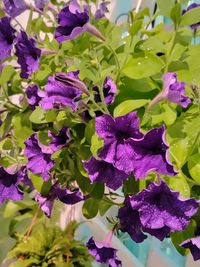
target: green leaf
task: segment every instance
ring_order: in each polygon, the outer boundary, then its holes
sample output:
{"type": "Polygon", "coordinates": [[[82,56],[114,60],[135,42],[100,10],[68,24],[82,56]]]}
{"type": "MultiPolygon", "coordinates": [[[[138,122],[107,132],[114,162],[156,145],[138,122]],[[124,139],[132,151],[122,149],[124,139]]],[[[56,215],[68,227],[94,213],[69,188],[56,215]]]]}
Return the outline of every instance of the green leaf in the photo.
{"type": "Polygon", "coordinates": [[[184,256],[187,254],[187,250],[181,247],[180,244],[184,241],[188,239],[193,237],[196,227],[196,222],[193,220],[192,219],[188,227],[183,231],[172,233],[170,237],[174,245],[180,254],[184,256]]]}
{"type": "Polygon", "coordinates": [[[137,100],[127,100],[119,104],[114,110],[114,117],[121,116],[127,114],[132,111],[144,106],[150,101],[146,99],[139,99],[137,100]]]}
{"type": "Polygon", "coordinates": [[[24,146],[24,141],[33,133],[32,129],[32,125],[29,119],[30,117],[30,112],[26,112],[24,113],[20,113],[14,116],[13,117],[13,122],[14,136],[17,141],[20,145],[20,146],[24,146]]]}
{"type": "Polygon", "coordinates": [[[46,122],[54,122],[56,119],[57,115],[57,111],[53,109],[51,110],[47,110],[45,116],[46,122]]]}
{"type": "Polygon", "coordinates": [[[30,116],[30,121],[36,124],[42,124],[47,122],[45,116],[46,113],[41,107],[37,106],[35,110],[34,110],[30,116]]]}
{"type": "Polygon", "coordinates": [[[1,74],[0,77],[0,85],[4,86],[2,87],[7,87],[7,81],[8,83],[15,72],[15,69],[10,65],[6,65],[3,69],[1,74]]]}
{"type": "Polygon", "coordinates": [[[97,153],[99,149],[103,147],[104,141],[95,133],[92,137],[91,141],[91,145],[90,149],[92,154],[93,154],[93,156],[97,158],[97,153]]]}
{"type": "Polygon", "coordinates": [[[29,175],[33,184],[34,188],[43,195],[47,195],[51,187],[51,181],[45,182],[41,176],[34,174],[30,172],[29,171],[29,175]]]}
{"type": "Polygon", "coordinates": [[[135,79],[140,79],[154,75],[160,72],[164,66],[164,62],[157,56],[154,56],[156,55],[149,53],[147,53],[143,56],[139,56],[132,58],[129,59],[129,60],[122,71],[123,71],[124,74],[130,78],[135,79]]]}
{"type": "Polygon", "coordinates": [[[197,8],[194,8],[188,11],[182,16],[180,26],[185,26],[194,24],[199,22],[200,20],[200,7],[195,7],[197,8]]]}
{"type": "Polygon", "coordinates": [[[7,150],[11,150],[13,148],[13,144],[11,139],[7,138],[6,138],[0,142],[0,149],[7,150]]]}
{"type": "Polygon", "coordinates": [[[190,157],[189,156],[188,162],[188,166],[189,172],[192,177],[196,182],[200,184],[200,154],[196,153],[198,154],[195,154],[190,157]]]}
{"type": "Polygon", "coordinates": [[[104,184],[102,183],[98,183],[98,182],[94,184],[94,188],[93,189],[90,193],[91,196],[95,199],[102,199],[102,198],[104,195],[104,184]]]}
{"type": "Polygon", "coordinates": [[[158,7],[162,15],[169,17],[170,17],[170,13],[172,8],[173,8],[174,4],[174,0],[162,1],[164,0],[156,0],[158,7]]]}
{"type": "Polygon", "coordinates": [[[186,179],[185,179],[184,175],[180,173],[181,174],[179,174],[174,177],[170,177],[169,179],[169,183],[168,183],[170,187],[172,190],[180,192],[180,194],[182,197],[189,198],[190,196],[190,188],[188,184],[186,179]]]}
{"type": "Polygon", "coordinates": [[[84,202],[82,209],[83,215],[88,219],[94,218],[97,214],[98,213],[99,203],[100,203],[99,200],[92,198],[90,198],[84,202]]]}
{"type": "Polygon", "coordinates": [[[180,23],[182,15],[182,11],[181,6],[178,2],[172,9],[170,14],[170,18],[171,17],[173,21],[175,26],[176,26],[177,28],[180,23]]]}
{"type": "Polygon", "coordinates": [[[136,20],[136,22],[135,20],[129,29],[129,32],[131,36],[133,36],[137,34],[141,28],[143,23],[143,21],[141,20],[136,20]]]}
{"type": "Polygon", "coordinates": [[[187,138],[183,139],[176,140],[176,142],[169,147],[169,152],[172,157],[172,159],[176,164],[178,168],[178,169],[182,169],[181,168],[185,162],[185,158],[186,159],[189,152],[189,143],[187,138]]]}
{"type": "Polygon", "coordinates": [[[100,201],[99,208],[99,212],[101,216],[104,216],[107,211],[113,206],[113,202],[108,198],[104,196],[104,198],[100,201]]]}

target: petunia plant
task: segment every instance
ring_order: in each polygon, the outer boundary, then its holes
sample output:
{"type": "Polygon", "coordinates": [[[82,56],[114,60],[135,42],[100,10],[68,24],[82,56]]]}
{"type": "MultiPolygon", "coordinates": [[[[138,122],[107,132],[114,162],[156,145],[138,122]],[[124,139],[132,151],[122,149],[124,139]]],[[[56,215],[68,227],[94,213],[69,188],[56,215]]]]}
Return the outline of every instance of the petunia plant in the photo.
{"type": "MultiPolygon", "coordinates": [[[[125,232],[137,243],[143,242],[146,238],[152,236],[162,241],[169,237],[179,252],[185,256],[190,249],[195,261],[200,259],[200,212],[199,208],[200,192],[200,71],[200,46],[198,42],[200,19],[200,6],[196,4],[189,5],[188,1],[157,1],[157,7],[153,14],[149,9],[134,9],[127,14],[127,20],[121,24],[111,22],[108,18],[110,8],[109,1],[78,1],[36,0],[29,4],[25,1],[3,0],[0,5],[0,199],[2,218],[9,226],[9,231],[4,235],[12,240],[8,255],[15,255],[16,265],[19,260],[26,262],[29,258],[34,262],[33,254],[20,254],[18,248],[34,243],[34,228],[47,222],[51,224],[52,234],[57,242],[68,242],[55,225],[60,215],[60,206],[79,210],[85,219],[92,220],[99,215],[108,219],[108,236],[103,240],[98,240],[95,236],[88,237],[85,249],[76,241],[86,255],[91,254],[96,261],[112,267],[124,265],[112,243],[113,234],[120,239],[120,234],[125,232]],[[20,23],[19,16],[25,12],[29,17],[26,25],[20,23]],[[168,25],[158,19],[161,15],[168,19],[168,25]],[[112,209],[112,219],[108,216],[112,209]]],[[[73,253],[69,254],[66,246],[66,252],[61,251],[58,258],[41,266],[64,266],[75,261],[73,253]]],[[[77,257],[83,257],[80,252],[77,257]]]]}

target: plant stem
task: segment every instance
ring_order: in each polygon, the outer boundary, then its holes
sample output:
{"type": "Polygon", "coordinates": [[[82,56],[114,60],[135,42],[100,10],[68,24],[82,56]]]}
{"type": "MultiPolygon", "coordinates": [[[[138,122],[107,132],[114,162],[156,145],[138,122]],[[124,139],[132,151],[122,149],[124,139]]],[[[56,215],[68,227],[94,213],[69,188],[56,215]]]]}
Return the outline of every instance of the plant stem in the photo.
{"type": "Polygon", "coordinates": [[[176,35],[176,32],[177,34],[176,29],[173,33],[171,40],[169,46],[170,44],[168,51],[167,49],[166,58],[166,65],[164,71],[165,72],[167,72],[168,71],[169,63],[170,65],[171,55],[174,47],[176,35]]]}
{"type": "Polygon", "coordinates": [[[31,234],[33,227],[35,223],[40,210],[40,209],[39,205],[33,217],[30,225],[26,234],[24,238],[24,241],[26,241],[29,237],[31,234]]]}
{"type": "Polygon", "coordinates": [[[3,85],[2,87],[3,91],[6,98],[9,103],[10,104],[16,108],[20,110],[22,109],[17,105],[12,102],[11,101],[9,98],[9,97],[3,85]]]}
{"type": "Polygon", "coordinates": [[[115,58],[116,66],[117,64],[117,68],[118,72],[117,70],[116,83],[117,83],[119,79],[120,74],[120,70],[121,70],[119,61],[116,53],[114,49],[109,45],[108,46],[108,47],[113,54],[115,58]]]}

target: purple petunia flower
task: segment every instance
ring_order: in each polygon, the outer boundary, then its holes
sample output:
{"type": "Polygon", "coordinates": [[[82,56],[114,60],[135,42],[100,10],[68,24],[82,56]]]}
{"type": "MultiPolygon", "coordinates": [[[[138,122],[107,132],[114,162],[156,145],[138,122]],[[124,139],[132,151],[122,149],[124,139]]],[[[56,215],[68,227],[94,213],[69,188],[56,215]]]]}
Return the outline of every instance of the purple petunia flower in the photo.
{"type": "Polygon", "coordinates": [[[132,139],[129,143],[132,147],[132,151],[134,151],[133,170],[136,179],[143,178],[151,171],[155,171],[161,174],[165,174],[173,176],[178,173],[174,171],[173,165],[170,162],[168,158],[167,151],[168,147],[165,141],[165,128],[163,125],[162,127],[153,129],[146,133],[140,140],[136,140],[132,139]]]}
{"type": "Polygon", "coordinates": [[[15,17],[19,15],[27,9],[27,6],[24,0],[3,0],[6,13],[8,13],[11,17],[15,17]]]}
{"type": "Polygon", "coordinates": [[[139,217],[139,213],[137,210],[133,210],[133,209],[130,203],[130,198],[131,197],[127,196],[124,202],[124,206],[119,209],[118,215],[120,222],[120,230],[123,232],[127,232],[135,242],[140,243],[138,242],[143,242],[147,237],[148,236],[144,234],[142,230],[142,225],[139,217]]]}
{"type": "Polygon", "coordinates": [[[65,188],[61,188],[60,186],[56,184],[57,185],[53,185],[50,191],[47,196],[43,196],[39,193],[37,193],[36,192],[35,199],[39,204],[41,208],[41,209],[45,214],[47,217],[51,217],[51,215],[54,203],[55,200],[58,199],[62,202],[69,205],[73,205],[87,198],[87,196],[84,196],[80,191],[78,188],[72,191],[69,190],[65,188]]]}
{"type": "MultiPolygon", "coordinates": [[[[103,84],[103,90],[104,100],[107,105],[109,105],[113,103],[115,99],[115,95],[117,91],[117,87],[115,83],[112,79],[111,77],[106,77],[103,84]]],[[[95,101],[100,103],[101,99],[98,86],[94,86],[93,89],[93,90],[95,93],[95,101]]]]}
{"type": "Polygon", "coordinates": [[[44,93],[44,92],[39,89],[37,85],[30,85],[26,90],[27,101],[31,109],[33,110],[38,106],[40,101],[45,94],[44,93]]]}
{"type": "Polygon", "coordinates": [[[66,127],[63,127],[59,132],[58,134],[55,134],[50,131],[49,130],[48,135],[51,139],[51,141],[49,145],[51,147],[52,151],[56,152],[58,150],[66,146],[70,141],[71,140],[70,129],[66,127]]]}
{"type": "Polygon", "coordinates": [[[64,107],[71,107],[72,111],[76,111],[78,106],[78,101],[83,91],[87,89],[83,82],[79,80],[78,75],[78,71],[74,72],[62,73],[58,73],[54,76],[50,76],[47,84],[45,87],[45,95],[40,102],[41,107],[45,110],[51,109],[54,108],[58,109],[64,107]]]}
{"type": "Polygon", "coordinates": [[[167,184],[162,181],[158,184],[152,182],[147,188],[132,196],[131,197],[130,202],[133,209],[139,212],[139,216],[142,226],[149,229],[154,230],[158,230],[163,231],[163,227],[168,227],[170,230],[170,232],[179,231],[183,230],[189,225],[190,219],[197,211],[199,207],[198,202],[194,199],[181,199],[178,192],[171,191],[167,184]]]}
{"type": "Polygon", "coordinates": [[[109,3],[110,2],[102,1],[99,6],[95,13],[95,17],[96,21],[98,19],[104,18],[105,17],[105,13],[109,12],[108,8],[107,7],[107,6],[109,3]]]}
{"type": "Polygon", "coordinates": [[[50,179],[50,172],[49,174],[50,169],[54,166],[54,162],[51,158],[51,156],[53,152],[51,148],[45,146],[38,141],[37,133],[33,133],[25,142],[26,147],[24,151],[24,154],[28,159],[27,169],[31,171],[32,173],[41,175],[46,182],[50,179]]]}
{"type": "Polygon", "coordinates": [[[187,249],[190,249],[191,253],[192,254],[195,261],[199,260],[200,258],[200,237],[195,237],[190,239],[189,239],[180,244],[180,246],[181,246],[187,249]]]}
{"type": "Polygon", "coordinates": [[[95,256],[96,261],[102,263],[106,264],[110,267],[115,267],[122,266],[122,264],[120,260],[118,258],[116,254],[117,250],[113,248],[112,248],[110,244],[104,241],[100,242],[95,241],[93,237],[91,237],[87,243],[86,245],[87,245],[89,252],[94,258],[95,256]]]}
{"type": "MultiPolygon", "coordinates": [[[[200,7],[200,4],[194,3],[193,3],[189,5],[186,10],[183,10],[183,14],[192,9],[197,8],[195,7],[200,7]]],[[[189,26],[194,30],[196,30],[200,25],[200,21],[196,23],[189,26]]]]}
{"type": "Polygon", "coordinates": [[[185,89],[185,83],[183,82],[178,82],[176,73],[172,72],[169,72],[163,75],[164,86],[162,92],[157,95],[151,102],[149,105],[149,109],[150,108],[157,103],[165,99],[166,99],[171,102],[175,103],[183,107],[183,108],[187,108],[187,106],[191,103],[191,99],[188,97],[184,95],[185,89]]]}
{"type": "Polygon", "coordinates": [[[107,186],[108,187],[114,190],[118,189],[129,176],[130,175],[126,173],[122,171],[121,171],[116,168],[111,164],[102,160],[98,160],[93,157],[91,157],[89,161],[84,161],[84,166],[87,171],[89,175],[90,180],[93,184],[93,182],[98,182],[105,183],[107,186]]]}
{"type": "Polygon", "coordinates": [[[100,152],[99,157],[106,162],[111,163],[118,169],[128,173],[133,170],[134,155],[133,150],[129,143],[130,139],[138,139],[143,137],[143,134],[139,130],[139,121],[135,112],[128,113],[129,114],[115,118],[111,117],[112,116],[106,114],[96,118],[96,131],[99,136],[104,139],[104,146],[100,152]]]}
{"type": "Polygon", "coordinates": [[[39,68],[39,61],[41,54],[41,50],[37,48],[36,49],[36,44],[35,40],[31,38],[29,39],[26,33],[22,31],[21,32],[17,38],[17,42],[15,46],[16,48],[16,55],[18,58],[18,63],[20,64],[21,68],[21,75],[20,73],[21,78],[29,78],[29,76],[31,76],[33,72],[37,71],[39,68]]]}
{"type": "Polygon", "coordinates": [[[35,5],[39,10],[43,10],[46,4],[47,5],[48,4],[50,0],[35,0],[35,5]]]}
{"type": "Polygon", "coordinates": [[[13,43],[15,39],[15,31],[12,27],[10,23],[11,22],[11,18],[7,17],[4,17],[0,19],[0,60],[4,60],[5,59],[11,55],[11,51],[13,44],[13,43]]]}
{"type": "Polygon", "coordinates": [[[104,40],[104,39],[100,32],[93,26],[89,23],[89,10],[87,6],[84,6],[84,10],[82,11],[79,5],[76,0],[72,0],[67,6],[63,8],[59,14],[58,19],[59,26],[56,28],[55,37],[60,43],[66,40],[72,40],[85,31],[86,31],[104,40]]]}
{"type": "Polygon", "coordinates": [[[0,203],[2,203],[6,200],[15,200],[13,201],[22,200],[23,198],[23,194],[18,187],[18,186],[21,181],[21,177],[19,172],[14,173],[10,173],[7,171],[2,167],[0,167],[0,203]]]}

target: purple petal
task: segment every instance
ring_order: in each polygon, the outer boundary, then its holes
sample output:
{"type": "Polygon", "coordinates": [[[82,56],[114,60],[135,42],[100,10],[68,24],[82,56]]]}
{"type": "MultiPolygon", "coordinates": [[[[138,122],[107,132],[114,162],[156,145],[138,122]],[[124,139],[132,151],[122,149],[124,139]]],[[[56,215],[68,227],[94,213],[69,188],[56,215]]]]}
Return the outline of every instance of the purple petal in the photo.
{"type": "Polygon", "coordinates": [[[11,17],[15,17],[19,15],[27,9],[27,6],[24,0],[3,0],[4,5],[5,9],[5,10],[11,17]]]}
{"type": "Polygon", "coordinates": [[[144,227],[151,229],[159,229],[165,227],[169,227],[173,233],[173,231],[181,231],[185,229],[188,225],[192,216],[197,212],[199,206],[198,202],[194,199],[185,199],[183,200],[178,197],[179,193],[171,191],[167,184],[162,181],[159,183],[161,184],[151,183],[147,189],[141,191],[135,195],[132,196],[130,201],[132,208],[138,211],[141,222],[144,227]]]}
{"type": "Polygon", "coordinates": [[[90,254],[94,257],[95,257],[96,261],[102,263],[109,265],[110,267],[114,267],[121,266],[121,261],[117,258],[116,254],[117,250],[113,248],[108,244],[104,242],[96,242],[92,236],[87,243],[87,246],[90,254]]]}
{"type": "Polygon", "coordinates": [[[20,176],[16,173],[12,174],[7,172],[3,167],[0,167],[0,203],[2,203],[6,201],[7,200],[15,200],[13,201],[22,200],[23,198],[23,192],[20,191],[18,187],[18,185],[20,182],[20,176]]]}
{"type": "Polygon", "coordinates": [[[55,162],[51,159],[51,154],[54,152],[49,153],[45,153],[45,152],[49,152],[52,150],[50,149],[45,149],[42,144],[39,143],[36,134],[32,134],[25,142],[26,147],[24,151],[24,154],[28,159],[27,169],[31,171],[32,173],[41,175],[46,182],[50,179],[50,175],[49,170],[53,167],[55,162]]]}
{"type": "Polygon", "coordinates": [[[187,249],[190,249],[191,253],[192,254],[195,261],[199,260],[200,258],[200,237],[195,237],[190,239],[189,239],[180,244],[180,246],[181,246],[187,249]]]}
{"type": "Polygon", "coordinates": [[[32,74],[34,72],[38,70],[39,68],[39,61],[41,54],[41,50],[37,48],[36,49],[36,44],[35,40],[31,38],[29,39],[26,33],[22,31],[21,32],[17,38],[17,44],[15,45],[16,51],[16,55],[18,58],[18,62],[21,67],[21,75],[20,73],[21,78],[29,78],[32,74]]]}
{"type": "Polygon", "coordinates": [[[153,129],[148,132],[144,137],[139,140],[132,140],[128,143],[131,145],[134,152],[134,156],[133,171],[136,179],[144,178],[149,172],[154,171],[158,172],[160,174],[175,175],[176,173],[172,165],[169,161],[168,157],[167,152],[168,147],[165,141],[165,130],[164,126],[162,127],[153,129]]]}
{"type": "Polygon", "coordinates": [[[118,189],[129,176],[129,174],[119,170],[113,166],[113,165],[102,160],[97,160],[93,157],[91,157],[89,161],[85,161],[84,164],[84,166],[87,171],[89,175],[89,177],[92,183],[95,182],[99,182],[104,183],[110,188],[114,190],[118,189]]]}
{"type": "Polygon", "coordinates": [[[0,60],[3,60],[11,56],[11,52],[15,38],[15,31],[12,27],[10,23],[11,22],[11,18],[7,17],[4,17],[0,19],[0,60]]]}

